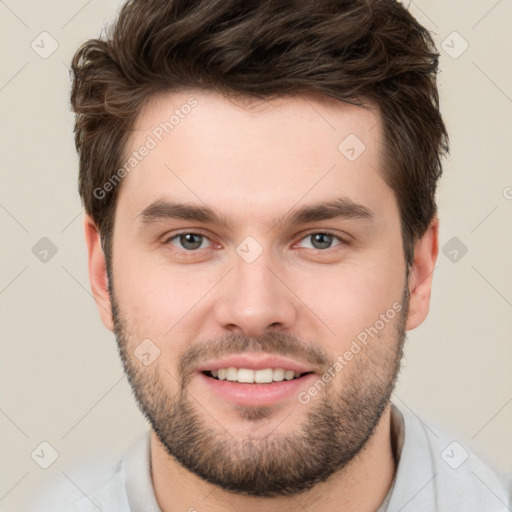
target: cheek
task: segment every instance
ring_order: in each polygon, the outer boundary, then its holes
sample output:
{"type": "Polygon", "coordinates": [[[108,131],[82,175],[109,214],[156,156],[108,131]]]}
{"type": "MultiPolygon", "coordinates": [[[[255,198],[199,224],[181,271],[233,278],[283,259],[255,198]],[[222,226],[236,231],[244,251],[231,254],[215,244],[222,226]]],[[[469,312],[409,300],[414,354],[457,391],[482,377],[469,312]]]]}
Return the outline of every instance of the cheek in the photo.
{"type": "Polygon", "coordinates": [[[338,354],[348,348],[353,340],[362,333],[363,338],[367,328],[374,332],[373,328],[377,322],[378,336],[391,335],[394,321],[401,307],[402,293],[405,280],[399,267],[383,263],[375,265],[348,265],[326,276],[307,277],[314,286],[302,287],[302,296],[305,303],[329,329],[322,329],[333,336],[328,336],[332,341],[329,345],[332,352],[338,354]],[[385,317],[383,322],[381,315],[385,317]]]}
{"type": "Polygon", "coordinates": [[[143,254],[123,252],[121,244],[117,255],[114,259],[114,278],[115,292],[122,312],[132,330],[145,337],[161,338],[177,323],[185,320],[195,304],[212,287],[213,277],[193,269],[193,265],[173,268],[169,264],[143,254]]]}

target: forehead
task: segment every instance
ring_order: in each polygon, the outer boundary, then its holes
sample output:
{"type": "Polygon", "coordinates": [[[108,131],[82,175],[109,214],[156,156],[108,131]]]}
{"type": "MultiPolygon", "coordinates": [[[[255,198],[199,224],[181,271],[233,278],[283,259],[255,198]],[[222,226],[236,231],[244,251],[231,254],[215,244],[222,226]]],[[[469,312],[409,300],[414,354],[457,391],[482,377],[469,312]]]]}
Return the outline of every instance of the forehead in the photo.
{"type": "Polygon", "coordinates": [[[381,206],[393,196],[381,176],[380,159],[382,132],[378,111],[374,108],[362,108],[317,94],[278,98],[266,101],[243,98],[229,99],[219,93],[191,90],[153,97],[139,114],[125,152],[123,166],[125,170],[118,202],[130,204],[130,215],[139,213],[155,200],[169,198],[211,205],[229,216],[250,215],[249,204],[261,213],[289,209],[298,203],[344,196],[358,203],[379,202],[381,206]]]}

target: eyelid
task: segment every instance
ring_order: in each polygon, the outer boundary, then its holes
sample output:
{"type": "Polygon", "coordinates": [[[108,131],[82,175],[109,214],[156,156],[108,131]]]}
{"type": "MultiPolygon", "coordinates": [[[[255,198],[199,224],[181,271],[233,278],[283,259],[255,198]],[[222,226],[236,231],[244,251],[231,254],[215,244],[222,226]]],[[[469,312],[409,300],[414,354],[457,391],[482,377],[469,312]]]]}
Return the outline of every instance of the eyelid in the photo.
{"type": "MultiPolygon", "coordinates": [[[[194,234],[199,235],[208,240],[211,244],[215,244],[209,235],[208,235],[200,229],[187,229],[178,232],[163,236],[163,244],[165,245],[170,244],[171,240],[175,239],[181,235],[190,234],[194,234]]],[[[211,246],[210,248],[199,249],[191,251],[191,250],[180,249],[176,246],[176,250],[187,253],[191,254],[206,250],[211,250],[211,246]]]]}
{"type": "MultiPolygon", "coordinates": [[[[301,234],[300,238],[294,245],[294,246],[313,234],[325,234],[337,238],[341,243],[337,245],[324,250],[320,249],[312,249],[321,252],[327,252],[332,249],[333,249],[339,245],[348,245],[351,243],[346,239],[351,237],[347,233],[346,237],[339,234],[329,229],[323,229],[313,228],[301,234]]],[[[163,244],[169,244],[174,239],[185,234],[195,234],[200,235],[208,240],[211,244],[215,244],[208,235],[200,229],[186,229],[163,237],[163,244]]],[[[183,252],[191,254],[206,250],[211,250],[211,248],[198,249],[189,251],[177,248],[177,250],[183,252]]]]}
{"type": "MultiPolygon", "coordinates": [[[[337,245],[349,245],[350,243],[348,239],[350,237],[347,233],[346,237],[341,235],[334,231],[329,229],[320,229],[316,228],[307,231],[301,235],[301,237],[297,243],[301,242],[306,238],[314,234],[325,234],[337,238],[341,243],[337,245]]],[[[321,250],[323,249],[312,249],[321,252],[327,252],[332,249],[339,246],[334,246],[327,249],[321,250]]]]}
{"type": "Polygon", "coordinates": [[[323,234],[327,234],[337,238],[346,244],[350,244],[350,240],[354,240],[352,236],[345,232],[341,232],[341,233],[336,230],[327,228],[326,229],[312,228],[305,231],[302,235],[300,241],[305,237],[315,234],[319,233],[323,234]]]}
{"type": "Polygon", "coordinates": [[[176,232],[171,233],[173,234],[167,234],[163,235],[162,239],[163,243],[166,243],[175,238],[181,235],[188,234],[197,234],[209,239],[210,241],[210,237],[200,229],[194,229],[196,228],[189,229],[191,228],[187,229],[176,232]]]}

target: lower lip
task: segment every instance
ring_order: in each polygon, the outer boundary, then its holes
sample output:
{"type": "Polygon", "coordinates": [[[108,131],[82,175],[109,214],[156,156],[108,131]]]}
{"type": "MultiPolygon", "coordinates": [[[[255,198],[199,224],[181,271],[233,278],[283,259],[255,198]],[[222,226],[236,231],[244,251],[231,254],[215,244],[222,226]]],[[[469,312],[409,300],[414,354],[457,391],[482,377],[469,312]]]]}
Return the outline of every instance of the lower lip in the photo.
{"type": "Polygon", "coordinates": [[[236,405],[247,406],[267,406],[276,404],[283,400],[293,397],[297,397],[300,391],[304,389],[316,377],[313,373],[305,375],[297,379],[287,381],[268,383],[242,383],[223,380],[219,380],[209,377],[202,373],[198,373],[199,378],[203,381],[208,388],[225,400],[232,402],[236,405]]]}

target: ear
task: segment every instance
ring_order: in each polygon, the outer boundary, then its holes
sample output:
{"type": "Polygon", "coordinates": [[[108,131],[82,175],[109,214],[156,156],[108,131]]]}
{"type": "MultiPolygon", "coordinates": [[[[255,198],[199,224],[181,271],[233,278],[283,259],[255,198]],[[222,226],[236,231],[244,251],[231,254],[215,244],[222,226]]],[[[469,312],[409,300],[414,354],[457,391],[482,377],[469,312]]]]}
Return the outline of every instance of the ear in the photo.
{"type": "Polygon", "coordinates": [[[408,286],[409,286],[410,297],[409,308],[406,325],[406,330],[412,330],[421,324],[427,317],[429,309],[434,268],[437,258],[439,249],[438,242],[439,221],[437,215],[435,215],[424,235],[415,244],[414,262],[410,270],[408,286]]]}
{"type": "Polygon", "coordinates": [[[84,227],[86,243],[88,251],[88,260],[89,276],[92,293],[99,311],[101,319],[106,328],[113,331],[113,320],[109,293],[108,288],[108,281],[105,256],[101,245],[101,241],[98,229],[90,216],[86,214],[84,221],[84,227]]]}

